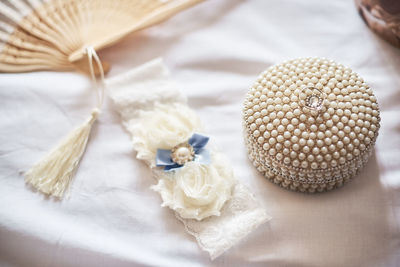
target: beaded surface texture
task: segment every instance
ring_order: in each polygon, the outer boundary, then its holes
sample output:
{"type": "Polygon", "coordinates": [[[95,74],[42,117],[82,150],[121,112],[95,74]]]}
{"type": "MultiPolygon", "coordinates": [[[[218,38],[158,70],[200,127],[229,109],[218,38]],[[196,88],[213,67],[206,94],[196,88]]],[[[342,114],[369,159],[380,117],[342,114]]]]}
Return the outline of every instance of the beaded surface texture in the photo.
{"type": "Polygon", "coordinates": [[[310,193],[327,191],[341,186],[355,176],[366,163],[372,152],[378,133],[380,125],[379,109],[376,98],[369,87],[360,76],[349,68],[330,60],[322,58],[301,58],[282,63],[271,67],[259,75],[255,83],[248,92],[244,101],[243,120],[245,137],[250,159],[258,170],[275,183],[287,189],[310,193]]]}

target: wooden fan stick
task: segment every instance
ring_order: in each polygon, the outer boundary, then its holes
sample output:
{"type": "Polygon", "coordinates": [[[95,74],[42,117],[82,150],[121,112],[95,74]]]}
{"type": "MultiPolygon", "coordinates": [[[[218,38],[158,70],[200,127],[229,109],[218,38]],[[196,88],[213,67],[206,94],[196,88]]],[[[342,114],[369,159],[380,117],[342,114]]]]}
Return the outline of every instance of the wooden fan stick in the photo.
{"type": "MultiPolygon", "coordinates": [[[[181,1],[170,6],[167,6],[155,12],[144,18],[129,28],[110,36],[104,39],[90,45],[96,50],[101,49],[111,45],[118,41],[123,37],[130,33],[138,31],[145,28],[162,22],[171,17],[177,13],[205,0],[184,0],[186,1],[181,1]]],[[[80,60],[85,54],[84,47],[72,53],[69,57],[69,62],[74,62],[80,60]]]]}

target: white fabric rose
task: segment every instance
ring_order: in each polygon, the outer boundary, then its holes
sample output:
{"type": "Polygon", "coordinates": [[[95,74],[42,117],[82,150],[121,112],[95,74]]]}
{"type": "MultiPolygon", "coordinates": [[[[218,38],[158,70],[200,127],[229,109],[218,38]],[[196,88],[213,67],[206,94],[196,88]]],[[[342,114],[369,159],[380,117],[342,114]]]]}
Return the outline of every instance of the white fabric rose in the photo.
{"type": "Polygon", "coordinates": [[[133,142],[134,146],[137,151],[137,159],[145,160],[152,166],[154,166],[156,153],[157,149],[170,149],[179,144],[188,140],[195,131],[199,131],[200,120],[194,112],[185,105],[181,104],[169,104],[167,105],[157,104],[152,111],[141,111],[139,118],[139,120],[131,130],[133,135],[133,142]]]}
{"type": "Polygon", "coordinates": [[[204,165],[193,162],[188,162],[181,168],[177,169],[173,172],[169,173],[165,173],[156,186],[151,187],[156,191],[159,192],[163,200],[162,206],[167,206],[174,210],[183,218],[201,220],[210,216],[219,216],[221,209],[227,200],[231,199],[232,186],[236,183],[229,165],[224,162],[219,154],[215,153],[212,156],[212,164],[208,165],[204,165]]]}

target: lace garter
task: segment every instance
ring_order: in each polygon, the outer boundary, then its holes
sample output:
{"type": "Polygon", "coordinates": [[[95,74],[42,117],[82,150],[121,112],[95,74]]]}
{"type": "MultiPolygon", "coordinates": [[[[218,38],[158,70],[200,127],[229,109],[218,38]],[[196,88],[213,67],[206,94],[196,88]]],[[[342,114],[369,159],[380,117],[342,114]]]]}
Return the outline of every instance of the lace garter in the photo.
{"type": "Polygon", "coordinates": [[[189,108],[186,102],[186,98],[169,78],[169,74],[161,59],[156,59],[128,72],[106,80],[106,85],[109,94],[113,100],[117,109],[121,115],[124,126],[132,136],[133,146],[137,153],[136,157],[144,162],[150,167],[158,183],[151,188],[161,195],[163,202],[162,206],[166,206],[174,210],[177,218],[184,224],[186,231],[195,237],[200,247],[209,253],[211,259],[216,258],[238,242],[261,224],[271,219],[264,208],[258,203],[248,188],[235,179],[230,165],[225,159],[223,154],[211,148],[208,144],[209,137],[205,135],[199,119],[193,110],[189,108]]]}

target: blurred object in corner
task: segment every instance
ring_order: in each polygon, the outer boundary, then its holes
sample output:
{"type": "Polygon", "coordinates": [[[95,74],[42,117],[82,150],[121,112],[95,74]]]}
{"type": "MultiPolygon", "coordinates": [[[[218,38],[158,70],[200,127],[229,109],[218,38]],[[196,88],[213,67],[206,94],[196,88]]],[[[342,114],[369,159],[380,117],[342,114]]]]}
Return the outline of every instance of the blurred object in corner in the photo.
{"type": "Polygon", "coordinates": [[[366,24],[376,33],[382,38],[389,42],[395,46],[400,47],[400,0],[355,0],[359,13],[362,17],[366,24]]]}

